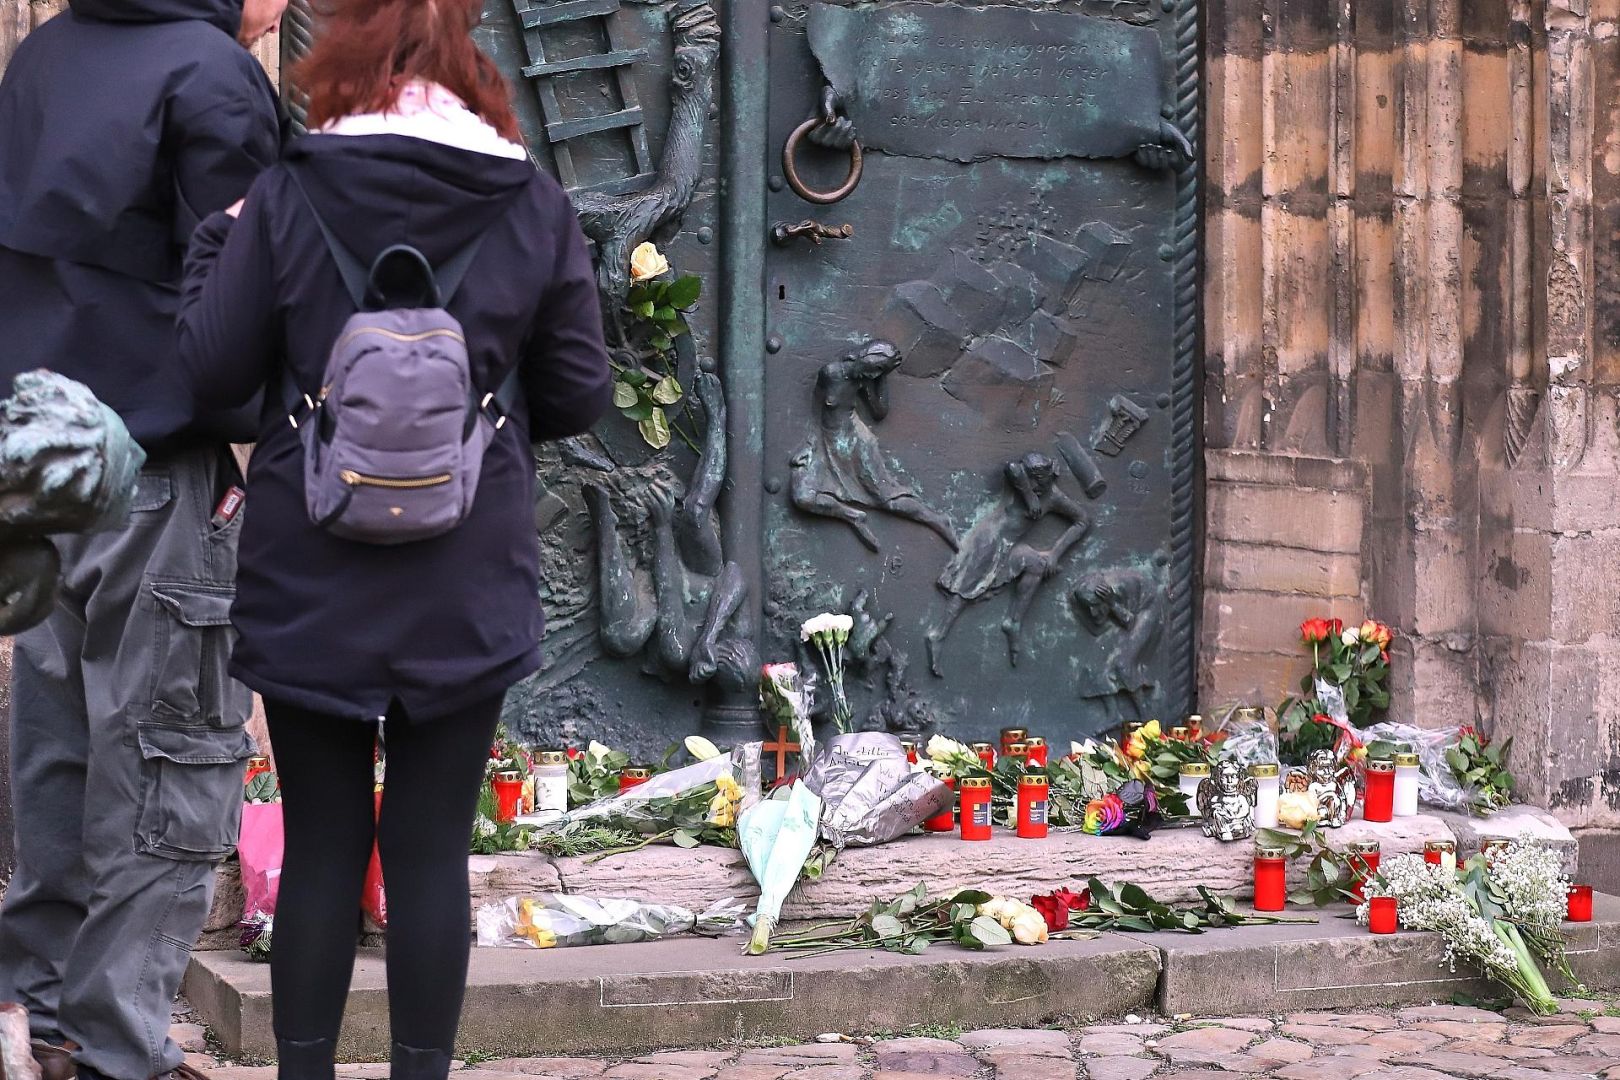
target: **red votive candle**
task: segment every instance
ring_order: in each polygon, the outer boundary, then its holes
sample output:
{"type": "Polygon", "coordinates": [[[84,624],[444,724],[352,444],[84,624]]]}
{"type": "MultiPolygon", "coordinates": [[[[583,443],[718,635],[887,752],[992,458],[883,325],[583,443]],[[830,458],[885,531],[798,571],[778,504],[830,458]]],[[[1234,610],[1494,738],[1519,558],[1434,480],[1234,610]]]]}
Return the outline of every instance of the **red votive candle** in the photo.
{"type": "Polygon", "coordinates": [[[959,782],[960,802],[960,835],[964,841],[989,841],[992,835],[991,816],[992,791],[990,779],[986,777],[966,777],[959,782]]]}
{"type": "Polygon", "coordinates": [[[996,758],[996,751],[992,744],[985,742],[974,742],[970,747],[971,751],[977,755],[986,770],[994,770],[996,758]]]}
{"type": "Polygon", "coordinates": [[[1357,841],[1349,844],[1346,849],[1347,861],[1352,876],[1351,898],[1359,905],[1364,899],[1363,889],[1366,882],[1376,874],[1381,860],[1381,851],[1379,843],[1375,841],[1357,841]]]}
{"type": "Polygon", "coordinates": [[[1005,755],[1013,744],[1024,742],[1027,734],[1027,729],[1018,727],[1001,728],[999,744],[1001,754],[1005,755]]]}
{"type": "Polygon", "coordinates": [[[919,762],[918,747],[916,742],[912,740],[901,740],[901,747],[905,754],[908,764],[916,764],[919,762]]]}
{"type": "MultiPolygon", "coordinates": [[[[932,817],[925,820],[923,824],[924,830],[930,832],[951,832],[955,827],[955,799],[954,794],[951,802],[939,813],[932,817]]],[[[944,778],[943,782],[955,793],[957,785],[955,778],[944,778]]]]}
{"type": "Polygon", "coordinates": [[[652,776],[651,768],[641,767],[628,767],[620,771],[619,782],[619,792],[621,793],[631,790],[648,782],[652,776]]]}
{"type": "Polygon", "coordinates": [[[1393,760],[1380,759],[1367,761],[1365,777],[1364,819],[1370,822],[1391,822],[1394,815],[1394,796],[1395,764],[1393,760]]]}
{"type": "Polygon", "coordinates": [[[1451,840],[1431,840],[1424,843],[1423,854],[1425,863],[1432,865],[1441,866],[1454,871],[1457,863],[1455,842],[1451,840]]]}
{"type": "Polygon", "coordinates": [[[1048,834],[1049,778],[1042,774],[1024,774],[1019,780],[1017,803],[1017,821],[1016,834],[1021,838],[1045,838],[1048,834]]]}
{"type": "Polygon", "coordinates": [[[270,759],[263,755],[254,755],[247,760],[245,772],[245,780],[251,780],[258,775],[271,771],[270,759]]]}
{"type": "Polygon", "coordinates": [[[1369,929],[1371,933],[1383,935],[1396,934],[1398,926],[1398,906],[1396,897],[1374,897],[1368,900],[1369,910],[1369,929]]]}
{"type": "Polygon", "coordinates": [[[1045,768],[1048,764],[1049,749],[1046,741],[1043,737],[1031,736],[1025,739],[1027,750],[1027,762],[1030,767],[1036,767],[1045,768]]]}
{"type": "Polygon", "coordinates": [[[1284,910],[1286,905],[1286,878],[1287,862],[1282,848],[1257,845],[1254,858],[1254,910],[1259,911],[1275,912],[1284,910]]]}
{"type": "Polygon", "coordinates": [[[1001,754],[1001,758],[1010,758],[1018,762],[1020,769],[1028,766],[1028,747],[1026,743],[1019,741],[1008,745],[1001,754]]]}
{"type": "Polygon", "coordinates": [[[518,806],[521,799],[523,787],[522,775],[515,771],[504,771],[496,774],[492,781],[492,785],[497,801],[497,820],[503,823],[513,821],[517,815],[518,806]]]}
{"type": "Polygon", "coordinates": [[[1590,922],[1593,918],[1593,887],[1589,885],[1573,885],[1567,894],[1567,920],[1573,922],[1590,922]]]}

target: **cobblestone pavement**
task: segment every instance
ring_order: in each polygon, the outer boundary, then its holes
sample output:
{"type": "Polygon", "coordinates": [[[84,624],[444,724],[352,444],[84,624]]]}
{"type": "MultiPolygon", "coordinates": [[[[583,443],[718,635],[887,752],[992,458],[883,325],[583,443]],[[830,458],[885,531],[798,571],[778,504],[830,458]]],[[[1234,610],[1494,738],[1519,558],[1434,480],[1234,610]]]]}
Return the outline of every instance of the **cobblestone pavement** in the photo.
{"type": "MultiPolygon", "coordinates": [[[[1187,1080],[1249,1076],[1299,1080],[1559,1080],[1568,1076],[1620,1080],[1620,1007],[1604,1001],[1570,1001],[1560,1015],[1538,1019],[1516,1009],[1503,1014],[1454,1005],[1360,1012],[1305,1012],[1282,1016],[1214,1019],[1132,1017],[1062,1030],[929,1031],[894,1037],[775,1046],[745,1045],[654,1054],[627,1061],[602,1058],[512,1058],[459,1064],[451,1080],[921,1080],[928,1077],[993,1080],[1187,1080]]],[[[176,1033],[196,1052],[191,1060],[218,1080],[274,1080],[274,1069],[224,1065],[205,1054],[203,1029],[181,1024],[176,1033]]],[[[339,1080],[387,1080],[386,1065],[340,1066],[339,1080]]]]}

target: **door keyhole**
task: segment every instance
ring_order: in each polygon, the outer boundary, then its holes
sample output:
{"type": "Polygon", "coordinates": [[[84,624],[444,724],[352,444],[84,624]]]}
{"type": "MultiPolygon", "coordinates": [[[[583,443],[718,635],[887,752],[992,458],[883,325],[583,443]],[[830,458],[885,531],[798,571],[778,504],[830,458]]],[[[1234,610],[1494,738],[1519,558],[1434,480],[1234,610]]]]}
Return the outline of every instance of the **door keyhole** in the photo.
{"type": "Polygon", "coordinates": [[[785,284],[779,284],[779,300],[785,301],[786,297],[786,291],[785,284]]]}

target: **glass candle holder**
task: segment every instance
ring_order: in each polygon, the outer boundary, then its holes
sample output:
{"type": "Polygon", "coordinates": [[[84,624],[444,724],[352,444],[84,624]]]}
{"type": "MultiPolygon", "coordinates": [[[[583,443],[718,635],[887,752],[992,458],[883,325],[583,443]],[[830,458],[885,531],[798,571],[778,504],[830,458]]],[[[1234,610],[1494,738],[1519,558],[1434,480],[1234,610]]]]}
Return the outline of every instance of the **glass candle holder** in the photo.
{"type": "Polygon", "coordinates": [[[1285,910],[1287,895],[1286,880],[1287,862],[1283,849],[1278,847],[1256,846],[1254,858],[1254,910],[1265,912],[1275,912],[1285,910]]]}
{"type": "Polygon", "coordinates": [[[1396,934],[1398,927],[1398,903],[1396,897],[1374,897],[1368,900],[1369,912],[1369,929],[1371,933],[1383,935],[1396,934]]]}
{"type": "Polygon", "coordinates": [[[1350,892],[1355,903],[1359,904],[1364,900],[1364,884],[1377,873],[1381,859],[1381,848],[1377,841],[1356,841],[1347,845],[1346,850],[1347,860],[1351,873],[1352,886],[1350,892]]]}
{"type": "Polygon", "coordinates": [[[1196,741],[1202,738],[1203,732],[1204,718],[1198,714],[1193,714],[1188,717],[1186,722],[1189,738],[1196,741]]]}
{"type": "Polygon", "coordinates": [[[996,758],[996,751],[994,746],[987,742],[973,742],[969,749],[976,755],[987,770],[994,770],[996,758]]]}
{"type": "Polygon", "coordinates": [[[651,768],[639,766],[634,766],[621,769],[619,788],[620,793],[631,790],[648,782],[653,775],[651,768]]]}
{"type": "Polygon", "coordinates": [[[535,812],[553,816],[566,814],[568,807],[568,759],[565,751],[558,749],[547,749],[539,752],[536,757],[533,791],[535,812]]]}
{"type": "Polygon", "coordinates": [[[933,817],[926,819],[923,824],[924,830],[928,832],[951,832],[955,827],[955,793],[957,786],[956,778],[944,778],[943,783],[953,791],[952,800],[946,807],[933,817]]]}
{"type": "Polygon", "coordinates": [[[497,821],[503,823],[511,822],[516,818],[523,787],[523,778],[521,773],[514,771],[503,771],[496,774],[492,780],[492,785],[497,801],[497,821]]]}
{"type": "Polygon", "coordinates": [[[1496,856],[1506,851],[1512,842],[1506,838],[1494,837],[1481,840],[1479,851],[1488,865],[1493,862],[1496,856]]]}
{"type": "Polygon", "coordinates": [[[1566,917],[1571,922],[1590,922],[1593,918],[1593,885],[1573,885],[1568,892],[1566,917]]]}
{"type": "Polygon", "coordinates": [[[915,764],[919,763],[918,744],[915,740],[901,739],[900,742],[903,751],[909,764],[915,764]]]}
{"type": "Polygon", "coordinates": [[[1027,762],[1030,767],[1045,768],[1049,762],[1049,751],[1047,742],[1043,737],[1035,736],[1029,736],[1024,740],[1028,751],[1027,762]]]}
{"type": "Polygon", "coordinates": [[[1395,758],[1395,767],[1393,813],[1395,817],[1409,817],[1417,815],[1421,772],[1419,756],[1414,753],[1398,753],[1395,758]]]}
{"type": "Polygon", "coordinates": [[[1210,777],[1211,769],[1207,763],[1199,762],[1186,762],[1179,767],[1179,790],[1188,800],[1189,812],[1197,814],[1196,798],[1199,785],[1203,780],[1210,777]]]}
{"type": "Polygon", "coordinates": [[[1019,780],[1017,799],[1017,818],[1016,835],[1021,838],[1032,839],[1045,838],[1048,834],[1049,780],[1044,774],[1024,774],[1019,780]]]}
{"type": "Polygon", "coordinates": [[[1171,729],[1170,736],[1172,740],[1179,741],[1188,741],[1189,735],[1189,729],[1185,726],[1176,726],[1171,729]]]}
{"type": "Polygon", "coordinates": [[[961,838],[965,841],[989,841],[992,835],[991,816],[992,789],[990,779],[986,777],[966,777],[959,782],[959,821],[961,838]]]}
{"type": "Polygon", "coordinates": [[[1424,843],[1423,853],[1424,861],[1429,864],[1441,866],[1454,872],[1456,868],[1456,848],[1454,840],[1431,840],[1424,843]]]}
{"type": "Polygon", "coordinates": [[[1001,729],[999,744],[1001,754],[1005,755],[1013,743],[1024,742],[1028,731],[1021,727],[1008,727],[1001,729]]]}
{"type": "Polygon", "coordinates": [[[1391,760],[1369,760],[1366,765],[1363,816],[1366,821],[1380,823],[1393,821],[1394,813],[1394,788],[1396,764],[1391,760]]]}
{"type": "Polygon", "coordinates": [[[1275,763],[1258,763],[1250,766],[1249,773],[1256,785],[1256,794],[1253,815],[1254,823],[1257,828],[1277,828],[1279,823],[1278,810],[1280,795],[1280,766],[1275,763]]]}

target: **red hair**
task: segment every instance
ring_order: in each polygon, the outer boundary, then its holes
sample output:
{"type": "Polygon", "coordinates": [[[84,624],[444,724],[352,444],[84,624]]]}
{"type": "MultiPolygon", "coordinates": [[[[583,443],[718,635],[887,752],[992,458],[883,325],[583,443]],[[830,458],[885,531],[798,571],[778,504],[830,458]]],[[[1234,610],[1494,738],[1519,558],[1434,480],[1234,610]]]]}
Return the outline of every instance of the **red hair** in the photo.
{"type": "Polygon", "coordinates": [[[477,48],[470,35],[481,16],[482,0],[327,0],[315,3],[319,33],[311,53],[293,69],[294,84],[309,95],[308,124],[312,130],[347,115],[385,111],[393,105],[403,84],[416,79],[437,83],[459,97],[471,111],[512,142],[522,142],[507,83],[492,61],[477,48]]]}

